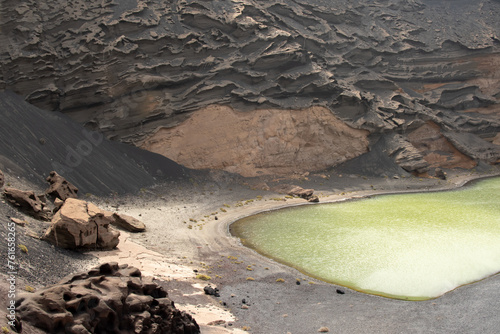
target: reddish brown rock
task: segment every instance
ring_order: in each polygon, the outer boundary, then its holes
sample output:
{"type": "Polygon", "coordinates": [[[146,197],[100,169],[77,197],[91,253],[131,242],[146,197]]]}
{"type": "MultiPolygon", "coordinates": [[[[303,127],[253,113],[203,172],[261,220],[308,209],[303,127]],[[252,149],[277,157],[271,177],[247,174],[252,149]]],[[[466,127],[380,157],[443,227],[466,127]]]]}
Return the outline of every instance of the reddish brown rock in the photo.
{"type": "Polygon", "coordinates": [[[121,228],[131,232],[141,232],[145,231],[146,227],[144,223],[143,223],[137,219],[128,215],[115,213],[114,212],[113,217],[114,221],[112,223],[113,225],[121,228]]]}
{"type": "Polygon", "coordinates": [[[68,198],[54,216],[52,220],[52,224],[46,232],[43,238],[57,246],[69,249],[92,249],[96,248],[103,249],[110,249],[114,248],[118,245],[120,233],[112,228],[110,225],[112,221],[105,211],[101,210],[91,203],[76,199],[68,198]]]}
{"type": "Polygon", "coordinates": [[[46,180],[50,183],[50,187],[46,190],[46,194],[51,196],[55,198],[58,198],[64,201],[68,198],[77,198],[78,188],[68,181],[63,177],[56,172],[52,171],[49,176],[46,180]]]}
{"type": "Polygon", "coordinates": [[[86,273],[67,278],[55,285],[21,297],[16,303],[16,310],[22,321],[27,322],[50,333],[153,333],[192,334],[200,333],[199,326],[190,315],[175,308],[174,303],[169,299],[166,291],[148,278],[141,277],[141,272],[136,268],[125,265],[120,266],[116,263],[107,263],[95,268],[86,273]]]}
{"type": "Polygon", "coordinates": [[[33,191],[23,191],[13,188],[6,188],[4,191],[4,195],[7,201],[20,210],[32,216],[37,219],[45,220],[47,221],[51,219],[52,215],[50,211],[46,206],[45,199],[41,196],[36,195],[33,191]]]}

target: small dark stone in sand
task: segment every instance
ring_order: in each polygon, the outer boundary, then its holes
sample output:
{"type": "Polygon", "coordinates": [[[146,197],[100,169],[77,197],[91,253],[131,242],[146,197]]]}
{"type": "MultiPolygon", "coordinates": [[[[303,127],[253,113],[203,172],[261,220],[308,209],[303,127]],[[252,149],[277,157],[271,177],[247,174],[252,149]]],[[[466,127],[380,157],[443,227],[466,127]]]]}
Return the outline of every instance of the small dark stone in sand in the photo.
{"type": "Polygon", "coordinates": [[[204,289],[205,294],[210,295],[217,297],[220,297],[219,290],[218,288],[212,288],[212,287],[208,285],[209,286],[205,286],[204,289]]]}
{"type": "Polygon", "coordinates": [[[345,294],[345,292],[343,290],[339,289],[336,290],[337,294],[345,294]]]}

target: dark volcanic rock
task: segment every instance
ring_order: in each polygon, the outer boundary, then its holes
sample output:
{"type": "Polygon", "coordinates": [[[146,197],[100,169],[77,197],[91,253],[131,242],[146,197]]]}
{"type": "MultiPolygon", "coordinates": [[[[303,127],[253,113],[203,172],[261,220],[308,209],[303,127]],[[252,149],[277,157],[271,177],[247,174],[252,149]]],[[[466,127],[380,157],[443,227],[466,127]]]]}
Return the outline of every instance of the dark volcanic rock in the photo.
{"type": "MultiPolygon", "coordinates": [[[[90,129],[100,131],[108,137],[139,145],[160,128],[171,128],[186,120],[193,111],[215,104],[228,105],[239,111],[262,109],[306,109],[312,106],[323,106],[354,128],[368,130],[376,138],[382,134],[404,134],[415,120],[431,120],[449,133],[471,133],[489,141],[500,133],[499,97],[500,93],[500,2],[492,0],[464,1],[396,0],[372,1],[362,0],[232,1],[228,0],[212,1],[190,0],[172,3],[156,0],[146,2],[78,1],[68,10],[67,1],[55,0],[49,5],[39,0],[22,2],[7,0],[2,3],[1,35],[3,48],[0,54],[3,75],[0,86],[14,91],[42,109],[62,111],[90,129]]],[[[405,169],[420,170],[414,159],[397,158],[405,169]]],[[[37,143],[52,142],[42,134],[36,139],[37,143]]]]}
{"type": "Polygon", "coordinates": [[[86,273],[76,275],[67,278],[55,285],[38,291],[33,294],[26,294],[16,301],[16,310],[22,321],[27,322],[50,333],[153,333],[192,334],[200,333],[199,327],[195,320],[187,313],[177,310],[165,290],[156,284],[150,279],[141,277],[141,272],[136,268],[125,265],[120,266],[116,263],[107,263],[99,266],[86,273]]]}
{"type": "Polygon", "coordinates": [[[460,151],[469,156],[478,160],[493,163],[500,161],[500,146],[487,142],[481,138],[477,135],[469,133],[445,133],[445,135],[460,151]]]}
{"type": "Polygon", "coordinates": [[[54,171],[52,171],[49,177],[47,177],[46,181],[49,182],[50,186],[46,191],[46,194],[55,198],[58,198],[64,201],[68,198],[77,198],[78,188],[76,187],[54,171]]]}
{"type": "Polygon", "coordinates": [[[211,295],[216,297],[220,297],[219,290],[218,288],[214,288],[208,285],[204,287],[204,293],[207,295],[211,295]]]}
{"type": "Polygon", "coordinates": [[[46,203],[41,197],[37,195],[32,191],[22,191],[17,189],[11,188],[6,188],[4,191],[4,195],[7,201],[20,210],[38,219],[45,220],[50,220],[52,216],[51,211],[47,208],[46,203]]]}
{"type": "Polygon", "coordinates": [[[427,171],[429,167],[429,163],[425,160],[423,156],[411,143],[408,139],[401,135],[395,134],[384,137],[386,148],[388,156],[394,159],[395,162],[402,168],[408,172],[423,173],[427,171]]]}
{"type": "Polygon", "coordinates": [[[447,175],[446,172],[445,172],[441,169],[440,168],[436,168],[435,171],[435,177],[436,177],[442,180],[446,180],[447,179],[447,175]]]}

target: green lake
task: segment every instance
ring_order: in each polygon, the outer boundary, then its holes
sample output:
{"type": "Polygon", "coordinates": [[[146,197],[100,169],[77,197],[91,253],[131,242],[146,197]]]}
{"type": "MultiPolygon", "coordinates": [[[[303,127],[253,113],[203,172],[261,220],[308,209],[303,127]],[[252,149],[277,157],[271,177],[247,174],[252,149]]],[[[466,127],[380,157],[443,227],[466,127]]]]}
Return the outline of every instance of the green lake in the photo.
{"type": "Polygon", "coordinates": [[[239,220],[231,225],[231,233],[241,239],[243,244],[270,258],[298,269],[302,272],[325,281],[345,286],[359,291],[398,299],[423,300],[437,297],[457,287],[483,279],[500,271],[500,177],[479,181],[455,191],[384,195],[363,199],[328,204],[306,205],[262,213],[239,220]]]}

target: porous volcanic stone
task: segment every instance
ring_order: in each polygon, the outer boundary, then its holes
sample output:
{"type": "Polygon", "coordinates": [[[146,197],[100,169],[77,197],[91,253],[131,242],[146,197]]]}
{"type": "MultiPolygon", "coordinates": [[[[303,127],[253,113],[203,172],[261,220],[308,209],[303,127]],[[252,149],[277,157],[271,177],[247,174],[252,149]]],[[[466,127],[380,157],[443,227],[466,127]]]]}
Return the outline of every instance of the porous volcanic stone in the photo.
{"type": "Polygon", "coordinates": [[[46,194],[51,196],[55,198],[58,198],[64,201],[68,198],[77,198],[78,188],[68,181],[63,177],[56,172],[52,171],[49,176],[46,180],[50,183],[50,187],[46,190],[46,194]]]}
{"type": "Polygon", "coordinates": [[[40,290],[33,294],[25,294],[16,301],[17,313],[22,320],[51,333],[156,333],[191,334],[200,333],[199,326],[190,315],[175,308],[174,303],[169,299],[166,291],[148,278],[141,277],[141,273],[137,268],[115,263],[105,263],[85,273],[66,278],[57,284],[40,290]]]}

